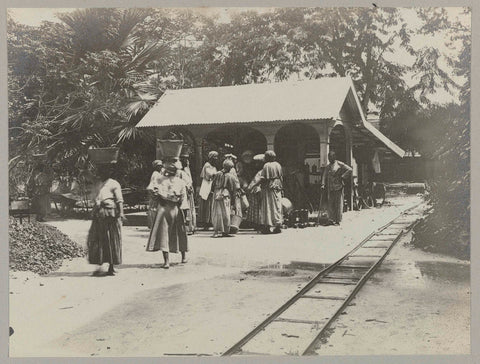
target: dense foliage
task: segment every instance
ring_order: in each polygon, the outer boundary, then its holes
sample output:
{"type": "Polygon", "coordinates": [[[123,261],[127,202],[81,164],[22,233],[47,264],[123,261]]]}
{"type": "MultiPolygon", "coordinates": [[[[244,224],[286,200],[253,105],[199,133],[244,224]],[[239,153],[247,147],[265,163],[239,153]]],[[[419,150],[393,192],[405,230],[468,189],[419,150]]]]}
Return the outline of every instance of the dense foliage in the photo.
{"type": "Polygon", "coordinates": [[[415,228],[415,235],[414,244],[429,251],[445,253],[463,259],[468,259],[470,252],[470,138],[469,103],[463,106],[451,105],[446,108],[436,108],[425,115],[422,121],[427,126],[432,124],[438,132],[429,134],[432,141],[424,151],[425,155],[435,161],[435,178],[430,181],[430,200],[433,205],[433,210],[422,223],[415,228]]]}
{"type": "Polygon", "coordinates": [[[471,32],[469,27],[457,22],[452,22],[441,9],[429,13],[421,13],[421,16],[430,20],[422,29],[427,34],[437,34],[443,31],[447,33],[448,42],[460,42],[460,53],[448,60],[455,74],[465,78],[465,82],[460,88],[460,103],[441,106],[432,106],[418,114],[416,128],[416,143],[423,146],[420,149],[424,156],[434,161],[435,172],[434,177],[430,182],[430,200],[433,205],[433,211],[415,230],[414,244],[430,251],[445,253],[464,259],[468,259],[470,255],[470,105],[470,84],[471,32]]]}

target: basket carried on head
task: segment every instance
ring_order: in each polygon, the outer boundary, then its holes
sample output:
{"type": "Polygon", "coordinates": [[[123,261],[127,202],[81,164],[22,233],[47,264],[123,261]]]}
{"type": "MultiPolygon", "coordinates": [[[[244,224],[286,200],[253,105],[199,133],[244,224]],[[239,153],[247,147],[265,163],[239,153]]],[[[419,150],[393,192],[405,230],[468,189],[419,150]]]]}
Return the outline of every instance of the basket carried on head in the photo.
{"type": "Polygon", "coordinates": [[[183,140],[157,140],[157,147],[159,151],[160,155],[159,157],[162,159],[167,159],[178,160],[181,154],[182,149],[183,145],[183,140]]]}
{"type": "Polygon", "coordinates": [[[105,164],[116,163],[118,158],[119,151],[119,147],[108,147],[104,148],[94,148],[88,149],[88,153],[89,157],[94,163],[101,164],[105,164]]]}

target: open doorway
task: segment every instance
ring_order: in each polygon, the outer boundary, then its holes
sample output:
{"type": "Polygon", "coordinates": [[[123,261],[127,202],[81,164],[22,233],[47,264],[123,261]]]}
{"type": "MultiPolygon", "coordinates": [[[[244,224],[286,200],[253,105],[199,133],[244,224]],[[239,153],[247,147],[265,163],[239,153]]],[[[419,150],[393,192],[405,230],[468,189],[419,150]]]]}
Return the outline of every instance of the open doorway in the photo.
{"type": "Polygon", "coordinates": [[[310,125],[299,123],[293,123],[280,128],[275,136],[274,144],[279,163],[282,165],[284,173],[284,184],[285,196],[290,199],[295,209],[306,209],[313,211],[318,208],[320,184],[320,140],[317,131],[310,125]]]}

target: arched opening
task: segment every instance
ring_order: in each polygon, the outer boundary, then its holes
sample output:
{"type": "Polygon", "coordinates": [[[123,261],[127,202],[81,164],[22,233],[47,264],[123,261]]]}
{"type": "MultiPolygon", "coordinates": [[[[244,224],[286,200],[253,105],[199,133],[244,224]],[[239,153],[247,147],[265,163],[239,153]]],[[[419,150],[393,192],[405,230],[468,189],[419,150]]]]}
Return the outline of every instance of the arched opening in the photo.
{"type": "Polygon", "coordinates": [[[204,140],[204,156],[206,156],[210,150],[215,150],[222,154],[232,153],[239,156],[245,151],[250,150],[255,154],[264,153],[266,149],[267,142],[265,137],[262,133],[255,129],[247,126],[231,127],[222,126],[207,134],[204,140]]]}
{"type": "Polygon", "coordinates": [[[259,131],[253,128],[246,126],[231,127],[223,126],[207,134],[203,142],[203,160],[206,160],[209,151],[215,150],[219,153],[222,161],[222,156],[228,153],[233,153],[238,157],[242,170],[240,174],[248,183],[255,173],[251,159],[242,160],[241,155],[248,150],[252,156],[256,154],[265,153],[267,146],[267,142],[265,136],[259,131]]]}
{"type": "Polygon", "coordinates": [[[314,210],[318,207],[319,195],[319,188],[321,180],[320,165],[320,139],[316,130],[310,125],[299,123],[292,123],[279,129],[275,136],[274,145],[278,160],[282,166],[284,171],[284,184],[285,196],[290,199],[295,209],[305,209],[314,210]]]}

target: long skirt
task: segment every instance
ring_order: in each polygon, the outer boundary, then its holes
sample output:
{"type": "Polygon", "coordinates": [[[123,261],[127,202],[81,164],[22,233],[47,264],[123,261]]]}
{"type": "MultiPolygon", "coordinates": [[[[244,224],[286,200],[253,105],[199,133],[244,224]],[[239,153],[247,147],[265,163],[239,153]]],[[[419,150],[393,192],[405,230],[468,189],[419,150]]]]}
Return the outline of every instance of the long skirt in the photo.
{"type": "Polygon", "coordinates": [[[186,219],[187,224],[186,225],[188,234],[189,233],[194,233],[196,229],[196,213],[195,206],[194,197],[193,193],[187,193],[188,202],[190,207],[187,211],[186,219]]]}
{"type": "Polygon", "coordinates": [[[229,196],[226,196],[222,199],[213,201],[212,212],[212,222],[214,230],[214,233],[224,233],[228,234],[230,230],[231,218],[231,202],[229,196]]]}
{"type": "Polygon", "coordinates": [[[199,208],[199,213],[198,220],[199,222],[204,224],[208,224],[212,222],[211,216],[213,201],[213,193],[210,193],[208,199],[204,201],[201,197],[200,199],[199,208]]]}
{"type": "Polygon", "coordinates": [[[232,215],[236,215],[242,217],[243,217],[241,195],[237,195],[236,197],[235,195],[235,199],[232,204],[232,202],[231,201],[232,215]]]}
{"type": "Polygon", "coordinates": [[[121,218],[108,216],[106,217],[93,217],[87,240],[88,252],[88,260],[90,264],[96,264],[100,265],[104,263],[109,263],[117,265],[122,263],[122,249],[121,226],[121,218]]]}
{"type": "Polygon", "coordinates": [[[177,204],[169,201],[158,202],[155,218],[149,237],[146,250],[149,251],[158,251],[175,253],[188,251],[188,241],[183,213],[179,208],[177,204]]]}
{"type": "Polygon", "coordinates": [[[328,191],[328,213],[329,219],[335,222],[340,223],[342,219],[344,192],[343,188],[339,190],[328,191]]]}
{"type": "Polygon", "coordinates": [[[49,194],[42,194],[34,197],[32,201],[32,208],[37,217],[44,218],[50,211],[50,198],[49,194]]]}
{"type": "Polygon", "coordinates": [[[157,206],[157,201],[152,195],[149,200],[149,204],[147,212],[147,220],[148,228],[151,229],[153,225],[155,218],[157,206]]]}
{"type": "Polygon", "coordinates": [[[249,208],[248,208],[245,220],[249,223],[255,227],[256,227],[261,224],[260,223],[260,213],[261,195],[260,193],[257,193],[253,194],[247,194],[247,196],[249,203],[249,208]]]}
{"type": "Polygon", "coordinates": [[[283,217],[281,199],[282,198],[281,191],[277,191],[269,189],[262,189],[261,192],[260,214],[260,224],[264,226],[271,227],[276,227],[280,226],[283,222],[283,217]]]}

